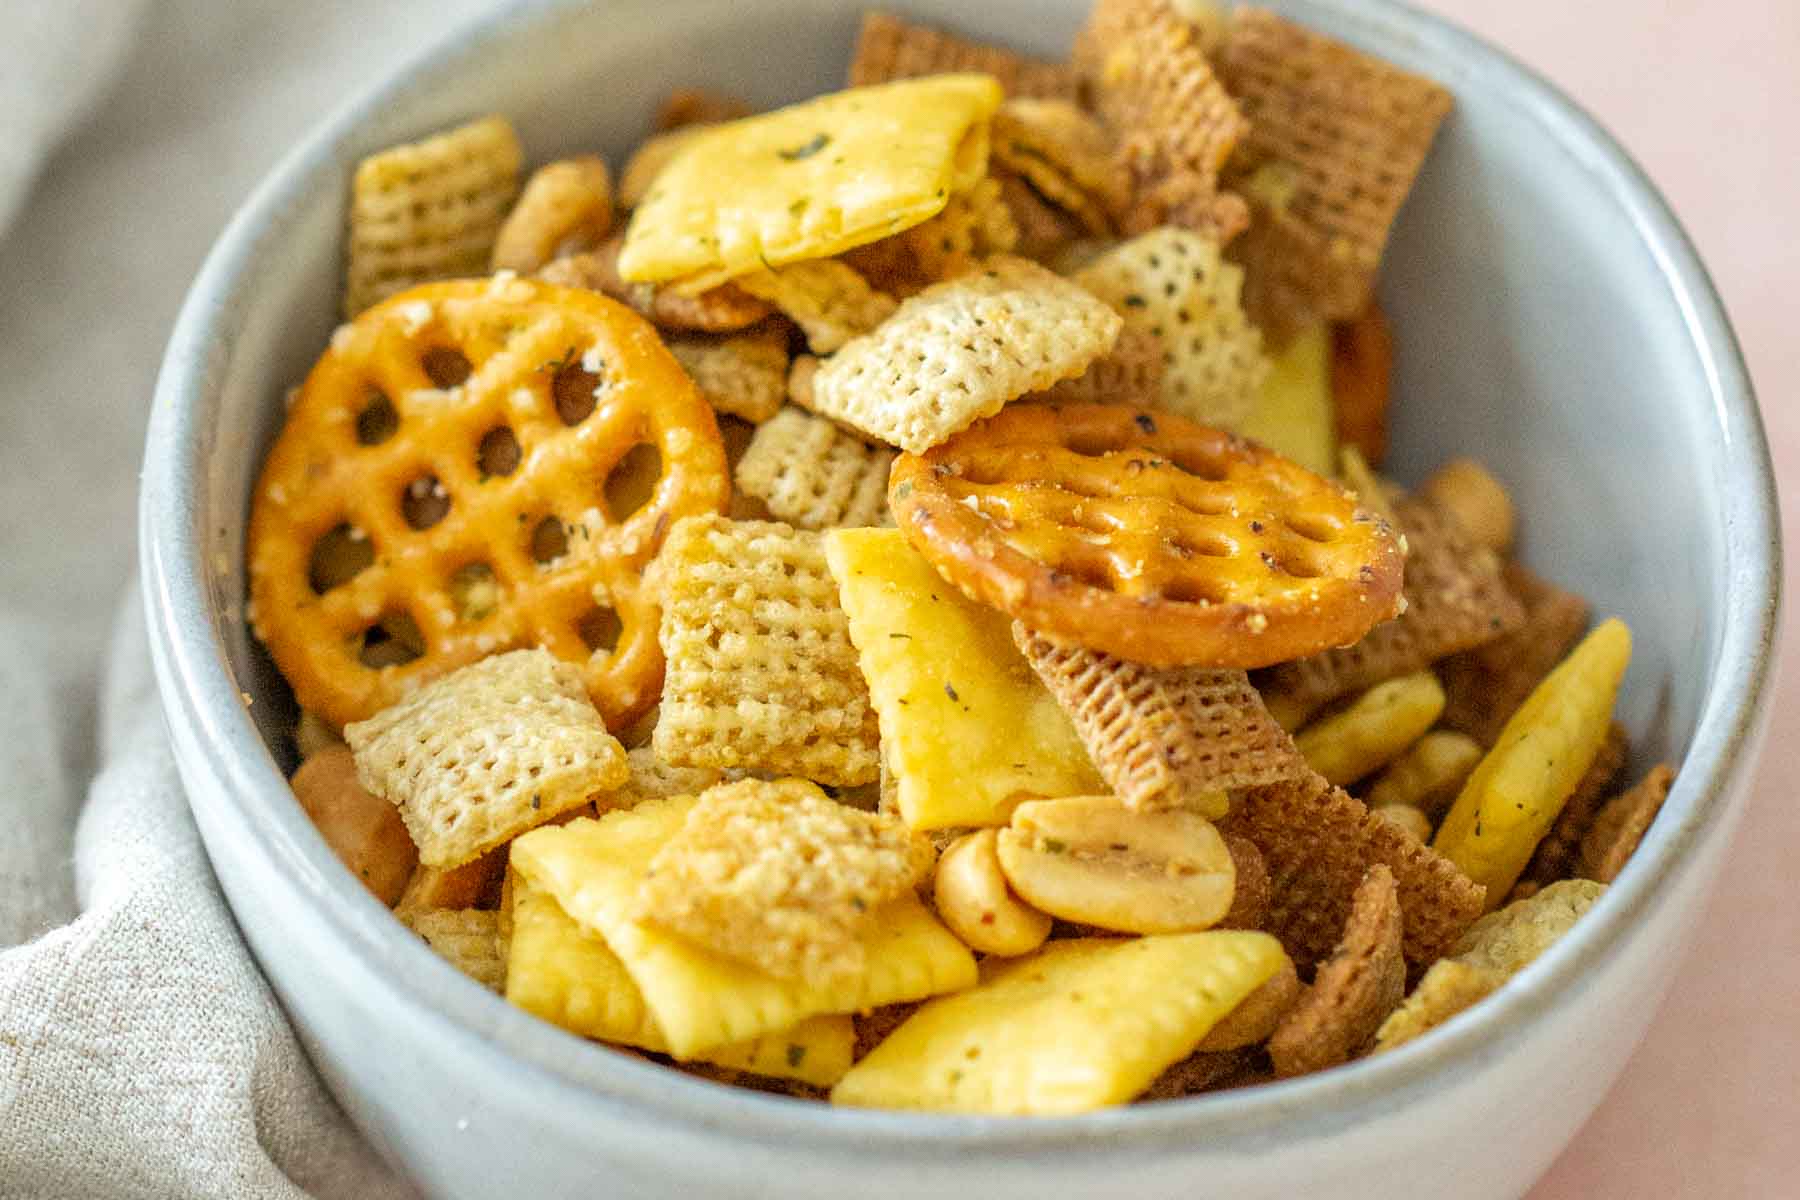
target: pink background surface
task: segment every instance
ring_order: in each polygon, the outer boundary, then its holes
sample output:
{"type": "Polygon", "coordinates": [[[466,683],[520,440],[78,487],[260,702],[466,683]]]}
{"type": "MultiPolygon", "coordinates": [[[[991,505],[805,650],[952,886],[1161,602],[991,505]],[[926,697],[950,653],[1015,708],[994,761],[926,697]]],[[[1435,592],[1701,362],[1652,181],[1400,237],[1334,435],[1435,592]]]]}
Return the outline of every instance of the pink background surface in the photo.
{"type": "MultiPolygon", "coordinates": [[[[1800,0],[1416,0],[1488,37],[1563,87],[1605,124],[1656,180],[1693,237],[1725,300],[1750,362],[1783,488],[1784,526],[1800,532],[1800,414],[1790,400],[1800,383],[1800,352],[1790,319],[1800,287],[1800,135],[1800,0]]],[[[1800,675],[1790,668],[1778,683],[1775,716],[1751,807],[1685,968],[1641,1048],[1618,1085],[1537,1189],[1530,1200],[1602,1197],[1772,1197],[1800,1195],[1800,905],[1793,892],[1800,814],[1786,787],[1800,772],[1800,675]]],[[[1788,593],[1793,596],[1795,555],[1790,537],[1788,593]]]]}

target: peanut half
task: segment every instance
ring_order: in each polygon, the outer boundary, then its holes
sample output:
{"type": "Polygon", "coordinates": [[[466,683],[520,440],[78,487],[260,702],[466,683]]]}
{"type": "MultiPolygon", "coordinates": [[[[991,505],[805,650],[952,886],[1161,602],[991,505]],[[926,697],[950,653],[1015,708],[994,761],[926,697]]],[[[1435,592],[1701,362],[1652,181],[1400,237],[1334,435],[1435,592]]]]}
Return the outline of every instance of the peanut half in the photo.
{"type": "Polygon", "coordinates": [[[1049,916],[1026,905],[1010,891],[996,853],[997,830],[983,829],[960,837],[943,852],[937,864],[934,893],[938,915],[958,938],[976,952],[1006,957],[1022,955],[1037,949],[1047,938],[1053,922],[1049,916]]]}
{"type": "Polygon", "coordinates": [[[289,781],[296,798],[333,852],[384,904],[392,905],[399,899],[417,864],[417,851],[394,805],[366,791],[358,781],[353,756],[348,748],[339,744],[309,756],[289,781]]]}
{"type": "Polygon", "coordinates": [[[1206,930],[1228,913],[1235,889],[1235,866],[1223,839],[1211,822],[1189,811],[1133,812],[1108,796],[1024,802],[1013,813],[1011,826],[998,833],[995,850],[1006,879],[1024,900],[1053,916],[1114,931],[1151,934],[1206,930]]]}

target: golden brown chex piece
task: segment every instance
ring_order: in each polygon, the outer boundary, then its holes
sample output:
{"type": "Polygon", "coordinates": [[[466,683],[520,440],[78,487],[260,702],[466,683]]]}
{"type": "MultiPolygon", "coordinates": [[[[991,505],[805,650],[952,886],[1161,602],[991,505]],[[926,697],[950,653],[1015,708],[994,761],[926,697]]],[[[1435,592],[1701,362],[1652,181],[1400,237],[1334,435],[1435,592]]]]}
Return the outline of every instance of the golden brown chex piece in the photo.
{"type": "Polygon", "coordinates": [[[935,855],[930,843],[895,818],[855,810],[829,799],[817,786],[795,778],[772,782],[748,780],[718,785],[701,794],[678,833],[650,861],[638,899],[637,918],[780,978],[797,978],[817,988],[829,988],[863,971],[866,956],[860,936],[882,904],[910,890],[929,871],[935,855]]]}
{"type": "Polygon", "coordinates": [[[993,161],[1019,175],[1043,199],[1075,217],[1089,234],[1102,237],[1113,232],[1111,213],[1123,211],[1129,202],[1130,180],[1118,157],[1116,145],[1104,126],[1073,103],[1055,100],[1011,99],[993,117],[991,152],[993,161]]]}
{"type": "Polygon", "coordinates": [[[1223,1051],[1198,1051],[1170,1066],[1137,1097],[1138,1101],[1172,1100],[1258,1081],[1266,1074],[1266,1059],[1257,1046],[1223,1051]]]}
{"type": "Polygon", "coordinates": [[[758,428],[735,473],[738,489],[763,501],[775,517],[803,529],[821,530],[831,528],[881,525],[888,522],[886,491],[894,451],[872,446],[825,419],[795,407],[785,408],[758,428]]]}
{"type": "Polygon", "coordinates": [[[622,209],[633,210],[641,204],[664,169],[704,126],[692,124],[654,134],[638,144],[626,161],[620,174],[618,188],[618,204],[622,209]]]}
{"type": "MultiPolygon", "coordinates": [[[[1363,311],[1393,222],[1453,101],[1450,93],[1434,81],[1414,75],[1263,9],[1238,7],[1217,58],[1219,76],[1250,122],[1240,155],[1248,170],[1273,162],[1287,173],[1291,190],[1282,209],[1258,206],[1259,221],[1274,212],[1287,227],[1282,239],[1284,252],[1304,251],[1303,259],[1279,263],[1276,269],[1294,281],[1305,279],[1305,297],[1316,314],[1329,319],[1348,319],[1363,311]]],[[[1254,277],[1265,265],[1260,254],[1246,260],[1254,277]]]]}
{"type": "Polygon", "coordinates": [[[1485,891],[1448,861],[1340,789],[1316,778],[1246,790],[1233,798],[1233,813],[1221,823],[1222,831],[1243,836],[1255,844],[1266,862],[1271,880],[1271,900],[1262,927],[1279,938],[1303,971],[1330,955],[1348,921],[1356,889],[1370,868],[1384,864],[1394,875],[1404,921],[1403,951],[1409,964],[1422,965],[1442,956],[1485,909],[1485,891]]]}
{"type": "Polygon", "coordinates": [[[486,274],[495,239],[518,191],[523,151],[512,125],[502,117],[491,116],[418,142],[396,146],[361,160],[353,179],[349,218],[348,261],[343,310],[349,318],[392,294],[431,280],[486,274]]]}
{"type": "Polygon", "coordinates": [[[1029,398],[1047,404],[1077,404],[1110,403],[1155,407],[1161,404],[1165,364],[1162,341],[1147,330],[1127,326],[1122,330],[1112,349],[1092,363],[1082,375],[1062,382],[1029,398]]]}
{"type": "Polygon", "coordinates": [[[1243,836],[1224,830],[1223,837],[1234,864],[1235,882],[1232,906],[1216,928],[1262,930],[1272,895],[1272,885],[1264,858],[1253,842],[1243,836]]]}
{"type": "Polygon", "coordinates": [[[1125,327],[1155,337],[1163,353],[1161,392],[1154,405],[1209,426],[1236,431],[1252,411],[1269,368],[1259,332],[1249,323],[1239,303],[1242,270],[1222,260],[1216,244],[1187,229],[1157,228],[1100,254],[1072,277],[1109,304],[1124,318],[1125,327]]]}
{"type": "Polygon", "coordinates": [[[769,303],[800,326],[814,354],[828,354],[882,324],[898,307],[894,297],[876,289],[853,267],[837,259],[811,259],[743,274],[733,281],[742,291],[769,303]]]}
{"type": "Polygon", "coordinates": [[[652,121],[652,130],[659,133],[689,126],[720,123],[752,115],[754,110],[748,102],[738,97],[701,88],[680,88],[671,92],[659,107],[652,121]]]}
{"type": "Polygon", "coordinates": [[[422,938],[435,953],[474,981],[496,992],[504,990],[506,972],[505,959],[500,950],[497,912],[471,909],[413,909],[402,915],[405,924],[422,938]]]}
{"type": "Polygon", "coordinates": [[[1403,918],[1394,878],[1387,866],[1373,866],[1355,891],[1343,935],[1331,957],[1319,965],[1311,989],[1286,1015],[1269,1040],[1267,1049],[1278,1078],[1289,1078],[1340,1065],[1364,1053],[1373,1043],[1377,1030],[1405,997],[1407,970],[1401,949],[1403,918]]]}
{"type": "Polygon", "coordinates": [[[1271,717],[1243,671],[1148,667],[1032,632],[1016,621],[1012,628],[1015,643],[1071,720],[1104,780],[1124,805],[1134,809],[1179,808],[1201,794],[1302,778],[1310,772],[1290,737],[1271,717]]]}
{"type": "Polygon", "coordinates": [[[1084,235],[1084,231],[1074,217],[1053,205],[1038,193],[1020,176],[996,164],[991,164],[990,175],[999,185],[1001,199],[1007,208],[1018,234],[1015,252],[1022,257],[1049,264],[1055,255],[1084,235]]]}
{"type": "Polygon", "coordinates": [[[1500,565],[1491,553],[1475,545],[1455,522],[1429,502],[1412,496],[1396,502],[1395,509],[1408,545],[1404,589],[1407,606],[1402,614],[1376,627],[1355,644],[1273,667],[1256,680],[1274,707],[1278,700],[1286,711],[1309,712],[1340,697],[1425,668],[1447,656],[1492,642],[1522,624],[1525,611],[1503,582],[1500,565]]]}
{"type": "Polygon", "coordinates": [[[1389,1015],[1378,1031],[1374,1053],[1385,1052],[1405,1043],[1447,1021],[1490,995],[1505,982],[1506,976],[1501,972],[1447,957],[1432,964],[1399,1008],[1389,1015]]]}
{"type": "Polygon", "coordinates": [[[924,452],[1015,399],[1079,374],[1113,345],[1122,324],[1117,314],[1082,288],[1026,260],[999,255],[978,270],[931,287],[904,302],[898,311],[871,334],[854,340],[818,366],[811,379],[811,410],[854,427],[874,439],[917,453],[924,452]]]}
{"type": "Polygon", "coordinates": [[[1555,586],[1516,562],[1507,564],[1502,573],[1507,588],[1518,598],[1524,613],[1522,622],[1514,629],[1480,647],[1446,658],[1437,666],[1448,696],[1441,721],[1444,726],[1467,734],[1486,745],[1492,745],[1511,716],[1549,672],[1569,653],[1589,625],[1591,610],[1586,599],[1555,586]]]}
{"type": "Polygon", "coordinates": [[[470,861],[564,811],[586,805],[591,794],[624,784],[629,774],[625,753],[589,701],[580,669],[538,648],[493,656],[442,677],[367,720],[345,727],[363,786],[397,806],[426,866],[449,867],[470,861]]]}
{"type": "Polygon", "coordinates": [[[626,304],[664,330],[726,334],[743,330],[772,315],[774,307],[728,282],[690,297],[672,289],[649,284],[627,284],[618,273],[618,256],[623,243],[623,236],[614,236],[592,252],[573,255],[550,262],[536,274],[538,278],[561,286],[594,290],[626,304]]]}
{"type": "Polygon", "coordinates": [[[1520,879],[1544,886],[1574,874],[1582,844],[1626,763],[1630,742],[1624,727],[1615,721],[1610,727],[1593,762],[1562,807],[1553,825],[1538,846],[1520,879]]]}
{"type": "Polygon", "coordinates": [[[1632,788],[1608,801],[1601,809],[1580,846],[1578,872],[1581,876],[1608,884],[1615,880],[1639,845],[1666,800],[1675,777],[1674,768],[1663,762],[1654,767],[1632,788]]]}
{"type": "Polygon", "coordinates": [[[786,393],[788,371],[790,363],[786,337],[780,328],[756,329],[737,335],[667,335],[664,343],[688,373],[715,411],[755,423],[767,421],[781,409],[786,393]]]}
{"type": "Polygon", "coordinates": [[[866,12],[849,70],[849,86],[858,87],[911,77],[958,72],[978,72],[995,76],[1009,96],[1076,99],[1080,82],[1066,65],[1031,59],[1004,48],[970,41],[943,31],[910,23],[883,11],[866,12]]]}
{"type": "Polygon", "coordinates": [[[1195,230],[1223,243],[1243,229],[1248,214],[1241,200],[1218,191],[1218,173],[1246,130],[1246,120],[1210,66],[1198,31],[1165,0],[1098,0],[1074,43],[1074,65],[1083,78],[1095,110],[1120,143],[1122,157],[1134,181],[1130,200],[1117,217],[1125,233],[1141,233],[1167,223],[1195,230]]]}
{"type": "Polygon", "coordinates": [[[677,522],[656,565],[663,604],[661,639],[668,663],[661,713],[651,744],[661,759],[674,765],[767,771],[850,787],[876,779],[879,771],[877,722],[819,536],[784,524],[708,518],[677,522]]]}
{"type": "Polygon", "coordinates": [[[533,172],[498,232],[491,257],[491,269],[530,273],[538,270],[555,258],[595,249],[610,231],[614,214],[610,175],[604,160],[594,155],[584,155],[547,164],[533,172]]]}

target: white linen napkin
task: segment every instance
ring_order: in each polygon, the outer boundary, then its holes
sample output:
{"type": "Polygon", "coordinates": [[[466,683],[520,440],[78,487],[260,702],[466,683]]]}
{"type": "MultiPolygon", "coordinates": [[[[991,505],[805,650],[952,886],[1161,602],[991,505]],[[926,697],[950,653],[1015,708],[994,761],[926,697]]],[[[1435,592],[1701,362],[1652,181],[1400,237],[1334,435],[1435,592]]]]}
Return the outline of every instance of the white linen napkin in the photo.
{"type": "Polygon", "coordinates": [[[310,0],[28,0],[8,5],[0,52],[0,1196],[38,1198],[370,1198],[412,1195],[366,1148],[320,1085],[238,933],[197,838],[163,732],[136,597],[127,590],[143,424],[163,343],[188,282],[232,209],[287,146],[336,104],[495,0],[310,0]]]}

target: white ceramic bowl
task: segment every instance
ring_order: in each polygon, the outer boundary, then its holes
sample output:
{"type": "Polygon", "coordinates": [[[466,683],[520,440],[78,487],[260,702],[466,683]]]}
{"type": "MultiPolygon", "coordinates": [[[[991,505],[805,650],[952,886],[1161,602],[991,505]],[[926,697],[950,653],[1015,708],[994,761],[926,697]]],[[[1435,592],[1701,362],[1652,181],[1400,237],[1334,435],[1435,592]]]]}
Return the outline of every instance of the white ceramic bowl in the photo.
{"type": "MultiPolygon", "coordinates": [[[[195,283],[172,339],[157,394],[142,496],[144,583],[164,703],[194,812],[238,920],[336,1096],[377,1145],[435,1196],[977,1196],[1506,1197],[1521,1193],[1568,1140],[1620,1070],[1664,993],[1738,817],[1764,711],[1778,607],[1779,547],[1771,470],[1744,366],[1704,269],[1657,193],[1599,128],[1543,82],[1466,34],[1386,0],[1275,0],[1273,7],[1446,83],[1459,99],[1395,235],[1381,290],[1400,337],[1395,467],[1412,479],[1449,453],[1478,453],[1518,489],[1528,560],[1631,622],[1639,644],[1622,709],[1644,762],[1670,754],[1686,762],[1669,803],[1630,868],[1575,932],[1491,1000],[1396,1053],[1281,1085],[1065,1119],[1014,1121],[839,1110],[713,1086],[594,1047],[509,1007],[437,960],[340,868],[284,788],[288,698],[241,623],[243,530],[251,482],[282,413],[281,395],[319,352],[335,320],[348,175],[359,155],[491,110],[512,115],[537,159],[596,146],[623,152],[669,86],[708,83],[770,105],[840,85],[858,5],[827,0],[630,0],[525,4],[456,37],[323,125],[284,161],[237,215],[195,283]]],[[[1082,0],[909,0],[896,8],[1033,51],[1060,54],[1086,8],[1082,0]]]]}

